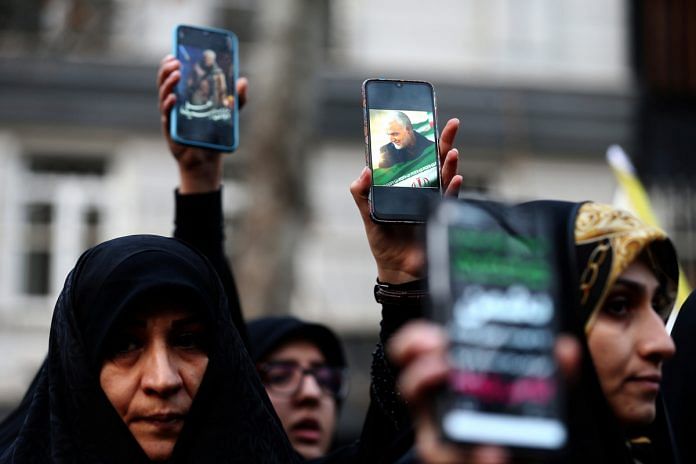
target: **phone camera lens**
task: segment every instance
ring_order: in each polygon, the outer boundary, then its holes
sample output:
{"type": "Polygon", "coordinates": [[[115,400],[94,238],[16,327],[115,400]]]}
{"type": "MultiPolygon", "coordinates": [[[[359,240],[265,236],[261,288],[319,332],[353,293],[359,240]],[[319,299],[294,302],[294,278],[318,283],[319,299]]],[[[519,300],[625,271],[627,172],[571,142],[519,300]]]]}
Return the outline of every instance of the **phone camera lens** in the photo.
{"type": "Polygon", "coordinates": [[[403,87],[403,83],[399,82],[398,82],[394,85],[397,85],[395,86],[399,88],[403,87]]]}

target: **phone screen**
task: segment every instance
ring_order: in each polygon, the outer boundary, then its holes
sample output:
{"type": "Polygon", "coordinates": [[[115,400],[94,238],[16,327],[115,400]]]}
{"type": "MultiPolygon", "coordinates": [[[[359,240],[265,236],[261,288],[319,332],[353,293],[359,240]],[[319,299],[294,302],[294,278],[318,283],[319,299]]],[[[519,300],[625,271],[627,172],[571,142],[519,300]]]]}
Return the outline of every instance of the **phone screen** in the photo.
{"type": "Polygon", "coordinates": [[[235,85],[237,72],[237,39],[231,32],[218,30],[179,26],[176,30],[176,57],[181,63],[181,78],[176,90],[177,100],[172,116],[172,134],[175,140],[182,143],[212,148],[224,151],[233,151],[236,147],[238,138],[236,89],[235,85]]]}
{"type": "Polygon", "coordinates": [[[544,218],[498,205],[493,211],[467,202],[445,202],[428,225],[428,243],[430,283],[435,319],[444,324],[450,338],[448,353],[451,369],[447,386],[438,399],[436,413],[444,436],[455,442],[496,444],[527,450],[558,450],[566,444],[567,432],[562,416],[562,385],[554,356],[554,345],[558,328],[556,276],[551,239],[545,232],[544,218]]]}
{"type": "Polygon", "coordinates": [[[363,85],[367,150],[368,163],[372,170],[371,206],[373,218],[377,220],[394,221],[423,222],[427,215],[428,202],[440,195],[439,163],[434,94],[432,86],[425,82],[385,80],[367,80],[363,85]]]}

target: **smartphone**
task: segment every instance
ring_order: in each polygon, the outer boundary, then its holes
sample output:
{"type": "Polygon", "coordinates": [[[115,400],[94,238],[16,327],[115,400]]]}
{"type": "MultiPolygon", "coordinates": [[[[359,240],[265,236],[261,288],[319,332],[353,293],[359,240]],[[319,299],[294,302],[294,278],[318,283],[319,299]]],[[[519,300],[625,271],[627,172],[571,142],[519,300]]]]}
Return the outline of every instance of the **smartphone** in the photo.
{"type": "Polygon", "coordinates": [[[435,95],[433,87],[429,82],[385,79],[367,79],[362,85],[366,163],[373,173],[370,194],[371,218],[377,222],[392,222],[423,223],[427,218],[430,203],[441,197],[435,95]]]}
{"type": "Polygon", "coordinates": [[[560,326],[559,293],[553,238],[548,222],[541,211],[529,211],[491,202],[443,201],[435,210],[427,225],[427,243],[429,279],[433,318],[445,327],[449,336],[448,358],[451,368],[446,387],[439,393],[435,402],[435,416],[445,440],[463,444],[494,444],[508,447],[523,455],[541,455],[561,451],[566,444],[568,433],[565,417],[563,382],[554,356],[554,343],[560,326]]]}
{"type": "Polygon", "coordinates": [[[235,34],[227,30],[179,25],[174,29],[174,49],[173,54],[181,63],[181,78],[176,88],[177,99],[170,118],[170,131],[172,139],[178,143],[211,149],[224,152],[233,152],[238,145],[238,105],[236,89],[236,83],[238,76],[238,41],[235,34]]]}

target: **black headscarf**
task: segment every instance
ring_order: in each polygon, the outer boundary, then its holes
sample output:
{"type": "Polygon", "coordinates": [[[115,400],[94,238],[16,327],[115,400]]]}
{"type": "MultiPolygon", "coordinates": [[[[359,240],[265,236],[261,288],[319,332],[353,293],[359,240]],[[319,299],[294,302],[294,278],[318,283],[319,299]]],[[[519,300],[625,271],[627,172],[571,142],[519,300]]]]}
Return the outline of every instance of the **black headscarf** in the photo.
{"type": "Polygon", "coordinates": [[[250,354],[254,362],[259,362],[285,343],[295,339],[300,339],[309,341],[316,345],[325,357],[328,364],[332,366],[341,367],[347,367],[344,351],[338,336],[328,327],[322,324],[307,322],[292,316],[267,316],[251,320],[248,325],[248,330],[251,344],[250,354]]]}
{"type": "Polygon", "coordinates": [[[674,432],[675,442],[683,463],[691,463],[696,462],[696,442],[693,436],[693,431],[696,424],[696,291],[693,291],[683,305],[680,310],[671,333],[676,346],[676,353],[674,357],[666,362],[663,371],[663,384],[665,395],[665,400],[674,432]]]}
{"type": "Polygon", "coordinates": [[[55,308],[50,332],[48,356],[35,380],[32,398],[25,397],[26,418],[14,441],[1,453],[0,463],[40,462],[45,463],[135,463],[148,461],[144,453],[110,403],[99,385],[99,369],[105,341],[117,319],[143,302],[143,298],[186,299],[207,323],[209,334],[209,360],[205,374],[171,458],[172,463],[195,462],[246,463],[251,462],[293,462],[298,459],[285,435],[230,318],[225,295],[218,278],[209,262],[196,251],[178,240],[155,236],[139,235],[107,241],[85,252],[69,275],[55,308]]]}

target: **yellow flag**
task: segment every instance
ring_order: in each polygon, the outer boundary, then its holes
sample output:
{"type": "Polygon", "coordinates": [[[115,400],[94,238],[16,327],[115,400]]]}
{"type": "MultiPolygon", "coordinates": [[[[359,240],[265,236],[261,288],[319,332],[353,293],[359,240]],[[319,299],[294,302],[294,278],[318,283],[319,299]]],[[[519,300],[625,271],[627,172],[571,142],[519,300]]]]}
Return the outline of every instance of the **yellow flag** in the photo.
{"type": "MultiPolygon", "coordinates": [[[[630,160],[621,147],[617,145],[611,145],[607,151],[607,159],[617,179],[618,187],[614,201],[615,205],[633,213],[648,225],[661,227],[652,209],[648,194],[636,174],[635,169],[630,160]]],[[[690,293],[691,289],[680,266],[679,275],[680,273],[677,300],[667,323],[667,327],[670,332],[678,313],[679,309],[690,293]]]]}

